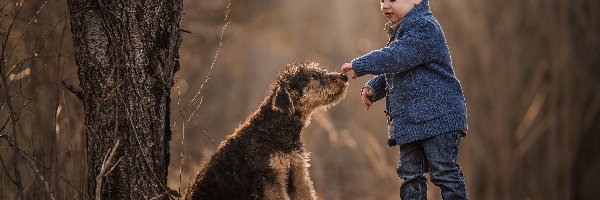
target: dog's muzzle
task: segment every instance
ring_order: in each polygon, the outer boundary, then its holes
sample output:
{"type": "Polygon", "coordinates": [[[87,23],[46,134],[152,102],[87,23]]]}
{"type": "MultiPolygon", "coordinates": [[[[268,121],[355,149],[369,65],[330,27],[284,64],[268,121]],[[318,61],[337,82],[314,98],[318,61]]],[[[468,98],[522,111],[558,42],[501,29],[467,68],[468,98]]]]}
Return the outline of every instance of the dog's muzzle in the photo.
{"type": "Polygon", "coordinates": [[[348,80],[348,77],[346,75],[342,74],[340,74],[340,79],[345,82],[349,81],[348,80]]]}

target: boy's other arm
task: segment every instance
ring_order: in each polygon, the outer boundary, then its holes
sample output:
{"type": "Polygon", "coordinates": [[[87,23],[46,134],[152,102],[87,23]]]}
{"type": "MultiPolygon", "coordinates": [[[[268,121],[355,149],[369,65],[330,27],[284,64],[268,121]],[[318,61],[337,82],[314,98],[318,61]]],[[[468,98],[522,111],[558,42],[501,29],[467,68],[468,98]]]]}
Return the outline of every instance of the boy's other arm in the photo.
{"type": "Polygon", "coordinates": [[[381,99],[386,96],[386,85],[385,76],[383,74],[375,76],[371,79],[365,84],[365,88],[371,89],[374,93],[370,100],[372,104],[373,103],[381,99]]]}
{"type": "Polygon", "coordinates": [[[352,65],[354,71],[357,76],[361,76],[367,74],[379,75],[385,73],[398,73],[407,71],[429,60],[430,55],[428,55],[433,36],[436,32],[435,26],[431,23],[427,21],[421,21],[405,33],[402,37],[395,40],[387,47],[377,50],[372,51],[369,53],[353,60],[352,65]]]}

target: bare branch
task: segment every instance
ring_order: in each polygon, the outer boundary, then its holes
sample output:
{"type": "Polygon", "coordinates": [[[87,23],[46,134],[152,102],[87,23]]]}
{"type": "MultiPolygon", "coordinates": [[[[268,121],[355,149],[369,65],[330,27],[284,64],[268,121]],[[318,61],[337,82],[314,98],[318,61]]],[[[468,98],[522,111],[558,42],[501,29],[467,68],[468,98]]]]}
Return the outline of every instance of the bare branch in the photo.
{"type": "MultiPolygon", "coordinates": [[[[16,19],[20,12],[22,7],[18,7],[16,12],[12,19],[10,24],[6,32],[6,36],[2,42],[2,47],[0,55],[0,62],[5,62],[6,54],[6,45],[8,44],[8,40],[14,24],[16,20],[16,19]]],[[[3,74],[2,74],[3,76],[5,75],[3,74]]]]}
{"type": "Polygon", "coordinates": [[[167,190],[161,194],[155,197],[151,198],[151,200],[160,199],[164,196],[166,195],[170,195],[169,198],[172,199],[174,199],[170,196],[177,197],[181,197],[181,194],[177,191],[173,190],[169,188],[167,188],[167,190]]]}
{"type": "Polygon", "coordinates": [[[182,32],[187,33],[193,33],[191,31],[184,29],[180,28],[179,30],[182,32]]]}
{"type": "Polygon", "coordinates": [[[3,6],[0,10],[1,13],[7,5],[12,1],[10,0],[8,0],[3,6]]]}
{"type": "MultiPolygon", "coordinates": [[[[24,37],[26,32],[29,30],[30,26],[35,20],[38,16],[40,12],[45,6],[47,4],[48,0],[46,0],[40,7],[36,12],[33,17],[32,16],[28,23],[21,32],[21,34],[15,42],[10,52],[14,52],[19,43],[23,38],[24,37]]],[[[19,11],[22,6],[22,4],[19,8],[19,11]]],[[[15,20],[17,16],[18,15],[15,15],[15,20]]],[[[39,48],[41,49],[43,46],[43,45],[39,48]]]]}
{"type": "Polygon", "coordinates": [[[65,86],[67,90],[68,90],[76,96],[81,100],[83,100],[84,93],[82,89],[70,83],[71,82],[67,80],[63,80],[65,81],[62,81],[64,86],[65,86]]]}
{"type": "MultiPolygon", "coordinates": [[[[0,72],[1,84],[5,87],[4,94],[5,102],[8,107],[9,111],[9,118],[11,122],[12,128],[12,134],[15,139],[14,140],[15,145],[13,147],[13,168],[16,182],[15,183],[19,191],[19,195],[23,198],[25,197],[25,193],[24,195],[22,180],[20,172],[18,168],[17,159],[17,151],[16,142],[17,144],[16,125],[17,117],[9,94],[9,90],[7,78],[7,75],[4,70],[4,67],[0,67],[0,72]]],[[[6,36],[2,42],[2,46],[0,58],[0,63],[4,64],[6,58],[6,46],[8,42],[8,39],[13,27],[16,18],[20,12],[22,7],[18,7],[16,15],[13,18],[6,33],[6,36]]]]}
{"type": "MultiPolygon", "coordinates": [[[[56,199],[50,188],[48,183],[45,179],[43,175],[40,171],[36,164],[31,158],[32,157],[22,155],[24,151],[21,150],[17,145],[12,143],[12,140],[10,140],[9,135],[3,134],[4,135],[0,135],[0,138],[4,138],[10,145],[18,148],[19,150],[19,155],[24,158],[28,162],[30,167],[34,170],[34,172],[37,176],[38,179],[43,183],[45,187],[45,191],[47,192],[49,196],[52,200],[56,199]]],[[[25,198],[24,194],[23,196],[22,194],[21,198],[25,198]]]]}
{"type": "MultiPolygon", "coordinates": [[[[201,85],[199,90],[196,93],[190,102],[185,107],[185,111],[192,104],[201,93],[205,84],[209,81],[213,68],[215,65],[221,49],[223,42],[224,33],[231,21],[229,21],[228,17],[231,10],[231,1],[228,1],[228,4],[225,11],[225,15],[224,19],[225,23],[222,28],[219,37],[219,44],[217,48],[217,50],[213,58],[212,62],[210,66],[207,74],[204,81],[201,85]]],[[[201,97],[199,102],[195,109],[190,115],[187,120],[188,123],[191,120],[202,103],[203,98],[201,97]]]]}
{"type": "MultiPolygon", "coordinates": [[[[181,91],[178,84],[176,85],[177,89],[177,105],[179,109],[179,112],[183,120],[182,125],[181,151],[180,155],[179,178],[179,187],[177,192],[180,193],[181,191],[181,181],[182,167],[184,164],[184,154],[185,148],[184,144],[185,138],[185,124],[191,120],[199,108],[203,101],[202,95],[196,108],[190,115],[188,119],[186,120],[183,112],[190,106],[201,93],[204,86],[208,81],[213,68],[219,55],[220,50],[222,46],[224,33],[231,21],[228,20],[232,2],[229,0],[225,10],[224,19],[225,23],[222,28],[219,37],[219,44],[208,72],[204,81],[201,85],[199,90],[196,93],[190,102],[182,110],[181,105],[181,91]]],[[[216,149],[217,148],[216,144],[210,136],[204,131],[204,134],[213,145],[216,149]]],[[[185,33],[191,33],[191,31],[181,29],[179,30],[185,33]]],[[[193,122],[198,125],[196,121],[193,122]]]]}
{"type": "Polygon", "coordinates": [[[7,141],[9,145],[10,146],[17,150],[17,154],[27,161],[32,168],[33,169],[39,172],[37,166],[40,166],[54,174],[60,178],[69,186],[76,190],[79,194],[84,194],[76,188],[78,187],[73,186],[70,181],[52,169],[52,168],[48,167],[40,161],[35,158],[22,149],[17,145],[14,142],[10,135],[6,134],[6,130],[4,133],[0,135],[0,139],[3,139],[7,141]]]}
{"type": "Polygon", "coordinates": [[[108,175],[118,164],[121,159],[119,159],[111,168],[112,161],[117,149],[119,148],[121,139],[118,139],[113,147],[109,150],[108,154],[105,155],[103,162],[101,166],[101,169],[99,173],[96,177],[96,185],[95,196],[95,200],[100,200],[101,198],[101,191],[102,181],[103,177],[108,175]]]}
{"type": "Polygon", "coordinates": [[[41,174],[39,169],[34,162],[28,159],[25,159],[29,162],[30,166],[34,171],[36,175],[38,175],[39,180],[43,183],[44,183],[45,189],[48,194],[50,198],[50,199],[54,200],[56,199],[55,196],[50,188],[49,184],[45,179],[42,173],[41,174]]]}

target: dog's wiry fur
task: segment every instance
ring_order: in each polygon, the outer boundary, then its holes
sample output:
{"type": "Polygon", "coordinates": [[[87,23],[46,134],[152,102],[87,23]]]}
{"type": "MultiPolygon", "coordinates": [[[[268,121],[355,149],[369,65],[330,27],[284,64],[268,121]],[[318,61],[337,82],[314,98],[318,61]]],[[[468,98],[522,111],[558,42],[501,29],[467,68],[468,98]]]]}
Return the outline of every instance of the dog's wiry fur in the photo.
{"type": "Polygon", "coordinates": [[[309,122],[311,113],[318,108],[325,108],[334,105],[344,97],[347,89],[346,77],[337,73],[328,73],[315,63],[297,63],[288,65],[276,76],[267,95],[256,112],[252,115],[221,143],[216,152],[190,183],[184,199],[315,199],[316,195],[308,173],[308,156],[300,139],[301,131],[309,122]]]}

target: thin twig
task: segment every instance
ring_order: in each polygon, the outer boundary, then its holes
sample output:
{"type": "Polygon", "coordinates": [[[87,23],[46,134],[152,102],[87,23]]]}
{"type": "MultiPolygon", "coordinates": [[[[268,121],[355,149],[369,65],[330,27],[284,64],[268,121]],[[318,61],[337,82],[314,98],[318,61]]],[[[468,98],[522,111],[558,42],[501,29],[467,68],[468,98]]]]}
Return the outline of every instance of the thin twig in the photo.
{"type": "MultiPolygon", "coordinates": [[[[66,28],[67,26],[63,24],[63,28],[61,32],[61,37],[59,41],[57,52],[58,52],[57,60],[56,73],[56,80],[55,84],[56,96],[56,100],[55,105],[56,111],[54,116],[55,128],[55,133],[53,134],[54,156],[54,164],[53,168],[57,166],[58,158],[57,139],[59,132],[59,114],[61,92],[60,87],[60,82],[61,62],[61,58],[62,58],[60,53],[62,49],[62,45],[65,37],[66,28]]],[[[56,188],[59,188],[59,184],[60,184],[57,178],[54,178],[55,183],[54,184],[56,188]]]]}
{"type": "MultiPolygon", "coordinates": [[[[30,155],[18,146],[10,135],[9,135],[5,133],[1,135],[0,134],[0,138],[6,140],[10,146],[14,149],[16,149],[16,153],[21,157],[26,160],[39,177],[38,177],[43,183],[47,184],[47,183],[44,178],[39,172],[39,168],[36,166],[40,166],[44,168],[63,180],[66,184],[74,189],[78,192],[81,193],[78,189],[74,186],[64,177],[52,169],[53,168],[48,167],[34,157],[30,155]]],[[[51,198],[51,199],[55,199],[54,196],[46,184],[47,193],[48,192],[51,198]]]]}
{"type": "Polygon", "coordinates": [[[66,80],[62,81],[62,82],[66,89],[68,90],[75,95],[78,99],[83,100],[84,95],[84,91],[80,88],[70,83],[70,81],[66,80]]]}
{"type": "MultiPolygon", "coordinates": [[[[220,53],[221,48],[223,44],[223,39],[225,31],[230,23],[229,18],[229,14],[231,10],[231,0],[229,0],[225,10],[224,21],[225,23],[222,28],[219,37],[219,44],[205,79],[201,85],[199,90],[196,93],[190,102],[185,106],[184,110],[188,111],[187,110],[190,105],[196,100],[201,93],[205,85],[209,80],[212,72],[217,60],[220,53]]],[[[200,100],[196,107],[188,117],[188,120],[184,119],[185,122],[189,122],[196,114],[203,102],[204,97],[200,95],[200,100]]],[[[213,145],[216,149],[217,146],[213,139],[204,131],[204,134],[207,138],[213,145]]],[[[194,122],[198,127],[198,124],[195,120],[194,122]]]]}
{"type": "MultiPolygon", "coordinates": [[[[17,149],[17,138],[16,125],[17,117],[12,104],[12,99],[10,98],[9,91],[8,83],[5,71],[4,72],[4,67],[0,67],[0,74],[1,82],[4,87],[4,95],[9,111],[9,117],[11,122],[12,128],[12,135],[15,139],[14,140],[15,145],[13,145],[13,169],[15,174],[15,178],[16,182],[15,183],[18,189],[19,195],[21,198],[25,198],[25,194],[23,189],[23,185],[21,175],[18,167],[17,158],[18,154],[17,149]]],[[[0,63],[4,64],[6,57],[6,47],[10,33],[12,32],[12,28],[14,24],[16,16],[20,13],[22,7],[19,7],[9,26],[9,28],[6,33],[6,37],[2,43],[2,48],[0,58],[0,63]]]]}
{"type": "Polygon", "coordinates": [[[130,124],[134,133],[133,134],[135,138],[136,143],[139,148],[141,152],[140,152],[143,158],[142,160],[146,166],[150,171],[151,178],[162,187],[164,191],[170,191],[169,187],[164,185],[156,175],[157,175],[156,171],[151,163],[151,159],[149,162],[150,157],[145,155],[150,155],[150,153],[148,153],[147,147],[142,145],[140,138],[137,136],[139,135],[136,130],[135,125],[128,108],[127,107],[124,109],[126,114],[127,119],[126,119],[130,124]]]}
{"type": "Polygon", "coordinates": [[[9,145],[10,146],[17,149],[17,153],[23,158],[29,162],[33,161],[32,163],[42,167],[46,170],[48,170],[60,178],[69,186],[73,188],[78,192],[80,193],[82,192],[77,189],[77,187],[73,186],[70,181],[51,168],[47,166],[40,161],[34,157],[30,155],[24,150],[14,143],[14,139],[9,135],[5,133],[1,135],[0,134],[0,139],[3,139],[7,141],[9,145]]]}
{"type": "Polygon", "coordinates": [[[8,0],[3,6],[0,10],[0,14],[4,9],[4,8],[13,0],[8,0]]]}
{"type": "MultiPolygon", "coordinates": [[[[38,16],[40,12],[45,6],[47,4],[48,0],[46,0],[40,7],[36,12],[34,16],[32,17],[31,18],[28,23],[21,32],[21,34],[17,39],[12,47],[10,52],[14,52],[19,43],[23,38],[24,37],[26,32],[28,31],[30,26],[35,20],[38,16]]],[[[41,45],[40,50],[43,46],[45,45],[41,45]]],[[[22,8],[22,5],[21,6],[22,8]]]]}
{"type": "MultiPolygon", "coordinates": [[[[9,71],[3,73],[8,74],[13,70],[15,69],[20,72],[25,62],[35,60],[39,55],[50,37],[49,35],[55,31],[58,26],[68,15],[64,15],[58,20],[52,28],[44,33],[41,38],[43,38],[44,39],[42,43],[38,48],[33,50],[33,53],[29,55],[29,56],[19,61],[15,64],[12,66],[17,66],[19,67],[14,67],[9,70],[9,71]]],[[[15,44],[12,49],[11,52],[15,49],[19,41],[23,35],[21,35],[21,36],[15,43],[15,44]]],[[[14,81],[12,80],[11,80],[7,87],[7,89],[11,87],[14,81]]],[[[2,59],[3,61],[5,56],[4,53],[5,47],[3,47],[2,59]]],[[[23,32],[24,33],[27,29],[29,26],[29,24],[23,32]]],[[[45,4],[40,7],[40,11],[41,9],[45,4]]],[[[35,15],[39,14],[39,10],[38,11],[35,15]]]]}
{"type": "MultiPolygon", "coordinates": [[[[182,170],[184,163],[184,156],[185,148],[184,144],[185,138],[185,118],[183,112],[181,108],[181,90],[179,86],[179,82],[176,75],[174,77],[177,94],[177,107],[178,107],[181,118],[183,120],[182,125],[182,135],[181,139],[179,139],[181,143],[180,160],[179,165],[179,169],[178,180],[179,178],[178,192],[181,193],[182,177],[182,170]]],[[[174,127],[176,127],[176,122],[174,122],[174,127]]]]}
{"type": "Polygon", "coordinates": [[[56,199],[55,196],[50,188],[48,181],[46,181],[42,173],[41,174],[39,169],[34,162],[29,159],[26,159],[29,163],[31,167],[34,171],[36,175],[38,175],[39,180],[43,183],[44,183],[45,189],[48,194],[50,198],[50,199],[54,200],[56,199]]]}
{"type": "MultiPolygon", "coordinates": [[[[231,21],[229,21],[228,17],[231,10],[231,0],[229,0],[225,11],[225,15],[224,19],[225,23],[222,28],[219,37],[219,44],[210,66],[208,72],[204,81],[201,85],[199,90],[196,93],[192,99],[185,108],[187,111],[187,109],[197,98],[201,93],[205,84],[207,83],[210,78],[213,68],[215,65],[221,49],[223,42],[224,33],[231,21]]],[[[200,101],[193,112],[192,113],[187,120],[188,123],[193,117],[199,108],[202,103],[203,98],[201,97],[200,96],[200,101]]]]}
{"type": "MultiPolygon", "coordinates": [[[[65,92],[61,92],[61,96],[62,96],[65,113],[65,118],[67,125],[68,133],[70,134],[72,133],[71,129],[72,130],[71,124],[69,118],[68,107],[66,103],[66,99],[64,93],[65,92]]],[[[71,161],[72,177],[75,177],[75,159],[72,158],[73,152],[73,150],[72,139],[69,139],[69,150],[71,153],[71,161]]],[[[80,195],[84,196],[86,195],[82,194],[80,195]]]]}
{"type": "MultiPolygon", "coordinates": [[[[187,111],[187,109],[198,97],[201,93],[205,84],[207,83],[210,78],[210,76],[215,65],[220,52],[221,48],[223,44],[223,39],[224,33],[231,21],[228,20],[228,17],[231,10],[231,0],[229,0],[226,7],[224,19],[225,23],[222,28],[219,37],[219,44],[216,52],[214,56],[205,79],[200,88],[196,93],[190,102],[186,105],[184,109],[181,108],[181,91],[179,87],[178,81],[176,81],[177,95],[177,105],[179,109],[179,112],[183,121],[182,124],[181,152],[180,153],[179,180],[178,193],[181,194],[182,176],[182,167],[185,162],[184,158],[185,148],[184,144],[185,138],[185,134],[186,122],[188,122],[192,119],[196,112],[199,108],[203,101],[203,97],[201,96],[198,104],[193,112],[189,116],[187,120],[183,112],[184,110],[187,111]]],[[[204,134],[213,145],[216,149],[217,148],[216,144],[204,130],[204,134]]],[[[192,33],[186,30],[180,29],[181,30],[188,33],[192,33]]],[[[198,124],[194,121],[197,126],[198,124]]]]}
{"type": "Polygon", "coordinates": [[[3,41],[2,42],[2,47],[0,55],[0,63],[6,62],[5,61],[5,59],[7,55],[5,54],[6,52],[6,46],[8,43],[8,39],[11,37],[9,37],[12,31],[12,29],[17,17],[21,11],[21,8],[23,7],[18,7],[16,12],[12,19],[10,24],[6,32],[6,35],[3,41]]]}
{"type": "MultiPolygon", "coordinates": [[[[12,28],[22,9],[22,5],[17,5],[17,11],[14,15],[9,28],[2,42],[2,47],[0,59],[2,63],[2,67],[0,74],[4,88],[4,95],[6,98],[6,104],[9,109],[10,114],[9,118],[12,126],[12,132],[14,143],[12,146],[13,150],[13,166],[16,179],[14,183],[19,190],[19,194],[20,198],[26,198],[19,169],[17,163],[17,156],[22,156],[27,161],[38,176],[38,179],[45,184],[46,191],[48,192],[51,199],[55,199],[54,195],[52,192],[48,183],[40,173],[38,168],[32,160],[38,161],[29,156],[27,158],[25,151],[19,151],[17,139],[18,137],[16,131],[17,127],[16,125],[19,120],[18,116],[22,108],[30,102],[31,98],[26,97],[21,94],[26,100],[22,107],[16,110],[12,104],[12,100],[9,93],[14,80],[7,81],[7,76],[13,68],[8,71],[4,71],[4,66],[7,60],[11,57],[19,43],[34,20],[39,14],[48,1],[45,1],[41,7],[39,8],[34,17],[31,18],[19,37],[10,50],[7,47],[9,40],[9,36],[13,29],[12,28]]],[[[53,29],[43,36],[44,42],[34,53],[27,58],[12,66],[20,66],[16,69],[20,71],[23,65],[18,63],[23,63],[29,60],[34,60],[37,55],[43,48],[48,38],[49,33],[53,32],[53,29]]],[[[5,130],[7,123],[5,123],[1,129],[5,130]]],[[[7,2],[2,9],[9,3],[7,2]]],[[[18,90],[21,92],[24,90],[18,90]]],[[[7,138],[7,141],[11,142],[7,138]]],[[[61,20],[56,24],[60,23],[61,20]]]]}
{"type": "Polygon", "coordinates": [[[121,158],[112,166],[111,166],[113,158],[116,152],[120,145],[120,139],[118,139],[115,144],[109,151],[105,156],[102,163],[100,172],[99,173],[96,177],[96,179],[95,200],[100,200],[101,198],[101,191],[102,181],[103,177],[108,175],[113,170],[115,166],[117,166],[121,158]],[[109,172],[107,170],[110,168],[109,172]]]}
{"type": "Polygon", "coordinates": [[[159,195],[155,197],[151,198],[151,200],[159,199],[166,195],[168,195],[169,199],[175,199],[172,197],[181,197],[180,193],[176,192],[178,191],[171,190],[170,188],[166,188],[170,190],[166,191],[159,195]]]}
{"type": "Polygon", "coordinates": [[[185,135],[185,122],[182,122],[182,131],[181,146],[180,161],[178,179],[179,177],[179,184],[178,191],[181,195],[182,176],[182,169],[185,162],[184,159],[185,145],[184,147],[185,135]]]}

